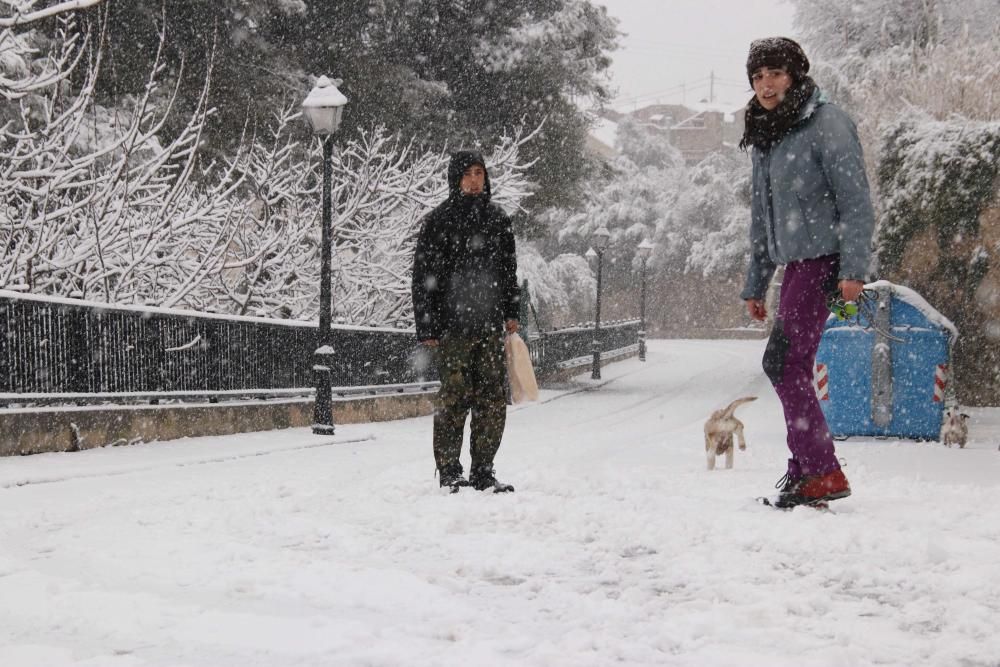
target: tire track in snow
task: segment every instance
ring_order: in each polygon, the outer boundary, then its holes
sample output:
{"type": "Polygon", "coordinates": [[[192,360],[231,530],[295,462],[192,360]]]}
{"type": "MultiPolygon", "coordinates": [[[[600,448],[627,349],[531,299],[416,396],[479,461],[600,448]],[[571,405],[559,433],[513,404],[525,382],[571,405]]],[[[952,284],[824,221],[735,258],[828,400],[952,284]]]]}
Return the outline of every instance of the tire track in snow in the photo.
{"type": "MultiPolygon", "coordinates": [[[[663,374],[658,367],[677,363],[678,354],[623,374],[596,385],[583,387],[572,395],[595,392],[600,389],[613,388],[614,384],[626,378],[642,373],[656,372],[661,377],[670,377],[670,384],[647,388],[654,393],[645,390],[636,394],[641,398],[611,410],[594,410],[589,418],[574,420],[573,425],[578,426],[595,423],[611,427],[631,422],[635,419],[634,413],[645,413],[650,404],[660,404],[670,399],[690,392],[694,384],[701,385],[706,382],[706,375],[723,375],[710,384],[724,387],[730,369],[745,361],[745,356],[730,350],[722,349],[719,362],[708,368],[694,368],[688,373],[681,377],[663,374]],[[609,421],[613,417],[620,417],[613,421],[609,421]]],[[[705,420],[710,413],[706,413],[671,429],[671,431],[685,429],[694,423],[705,420]]],[[[713,410],[729,402],[731,390],[719,391],[718,405],[713,410]]],[[[750,387],[757,387],[760,383],[760,377],[754,377],[751,381],[742,385],[748,391],[750,387]]],[[[602,400],[597,407],[602,408],[607,404],[608,400],[602,400]]],[[[619,399],[621,394],[611,396],[619,399]]],[[[703,395],[693,397],[700,399],[703,395]]]]}
{"type": "Polygon", "coordinates": [[[107,470],[60,475],[48,477],[39,476],[0,482],[0,489],[9,489],[85,479],[95,479],[198,465],[225,463],[269,455],[342,445],[375,440],[375,436],[368,435],[357,438],[340,439],[288,447],[279,447],[267,449],[257,449],[243,453],[236,453],[224,456],[196,457],[186,460],[174,461],[150,465],[126,466],[116,470],[107,470]]]}

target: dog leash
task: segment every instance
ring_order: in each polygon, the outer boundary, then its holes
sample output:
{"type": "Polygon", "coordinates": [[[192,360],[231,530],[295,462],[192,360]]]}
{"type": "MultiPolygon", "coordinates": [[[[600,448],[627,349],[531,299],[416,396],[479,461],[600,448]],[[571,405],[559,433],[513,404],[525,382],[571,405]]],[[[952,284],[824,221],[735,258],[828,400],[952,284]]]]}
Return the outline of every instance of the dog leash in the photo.
{"type": "Polygon", "coordinates": [[[867,332],[873,331],[892,341],[907,344],[907,341],[893,334],[876,324],[876,310],[878,306],[879,292],[873,289],[863,289],[856,301],[846,301],[837,293],[830,294],[827,301],[827,309],[841,321],[845,321],[861,328],[867,332]]]}

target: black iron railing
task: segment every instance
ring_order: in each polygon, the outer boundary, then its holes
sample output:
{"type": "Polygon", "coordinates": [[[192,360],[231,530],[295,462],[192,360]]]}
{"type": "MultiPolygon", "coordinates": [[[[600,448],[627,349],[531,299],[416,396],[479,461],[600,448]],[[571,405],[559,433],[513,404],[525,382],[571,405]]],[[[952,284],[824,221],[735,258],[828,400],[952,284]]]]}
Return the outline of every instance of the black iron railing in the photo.
{"type": "MultiPolygon", "coordinates": [[[[314,323],[197,313],[138,306],[116,306],[0,291],[0,404],[29,402],[57,396],[69,401],[146,399],[196,397],[208,398],[301,395],[312,393],[315,385],[312,369],[318,329],[314,323]]],[[[332,386],[357,388],[360,393],[372,393],[381,386],[390,391],[403,391],[403,385],[433,382],[437,378],[433,367],[421,369],[414,363],[417,346],[413,330],[333,325],[332,386]]],[[[542,375],[590,352],[593,328],[578,326],[539,334],[529,345],[537,370],[542,375]]],[[[609,352],[636,344],[639,320],[601,325],[601,348],[609,352]]]]}
{"type": "MultiPolygon", "coordinates": [[[[76,394],[237,392],[241,390],[308,389],[313,386],[312,369],[317,330],[316,324],[195,313],[143,307],[113,306],[0,292],[0,394],[76,394]]],[[[369,327],[334,326],[333,385],[358,386],[407,383],[417,380],[410,359],[415,345],[412,331],[369,327]]]]}
{"type": "MultiPolygon", "coordinates": [[[[593,355],[594,328],[593,323],[582,323],[569,327],[541,332],[531,337],[529,347],[536,372],[543,376],[560,369],[584,365],[591,362],[593,355]]],[[[640,320],[634,319],[608,322],[602,322],[601,329],[597,332],[602,354],[612,355],[617,352],[637,350],[640,320]]]]}

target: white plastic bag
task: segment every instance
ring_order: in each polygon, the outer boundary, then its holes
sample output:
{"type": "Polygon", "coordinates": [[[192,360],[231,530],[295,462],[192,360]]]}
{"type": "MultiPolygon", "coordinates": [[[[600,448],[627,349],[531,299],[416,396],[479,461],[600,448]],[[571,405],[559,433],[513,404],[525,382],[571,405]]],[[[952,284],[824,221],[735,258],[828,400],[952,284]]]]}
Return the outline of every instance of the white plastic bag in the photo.
{"type": "Polygon", "coordinates": [[[539,391],[528,349],[521,336],[515,333],[506,336],[505,341],[506,360],[513,403],[538,400],[539,391]]]}

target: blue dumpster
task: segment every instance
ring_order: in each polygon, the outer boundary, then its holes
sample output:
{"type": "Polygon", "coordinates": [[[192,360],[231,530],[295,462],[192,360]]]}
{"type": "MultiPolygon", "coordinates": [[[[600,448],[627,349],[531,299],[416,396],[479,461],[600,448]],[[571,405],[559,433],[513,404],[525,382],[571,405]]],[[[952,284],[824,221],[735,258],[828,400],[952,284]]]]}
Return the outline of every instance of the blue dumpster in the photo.
{"type": "Polygon", "coordinates": [[[874,308],[876,327],[867,327],[867,318],[862,317],[860,324],[831,316],[826,323],[816,358],[815,389],[833,437],[864,436],[886,436],[928,440],[938,439],[949,375],[950,352],[958,333],[954,325],[913,290],[883,280],[867,285],[865,289],[875,289],[879,295],[874,308]]]}

